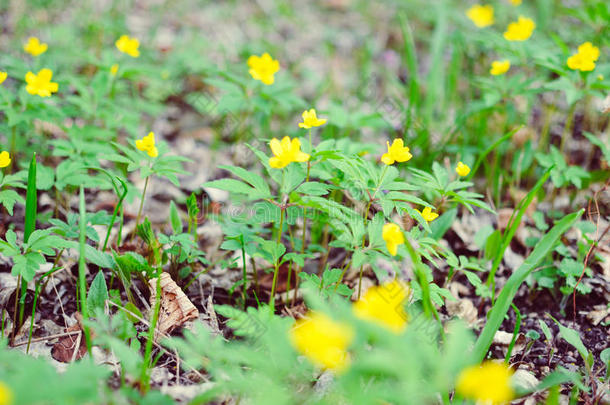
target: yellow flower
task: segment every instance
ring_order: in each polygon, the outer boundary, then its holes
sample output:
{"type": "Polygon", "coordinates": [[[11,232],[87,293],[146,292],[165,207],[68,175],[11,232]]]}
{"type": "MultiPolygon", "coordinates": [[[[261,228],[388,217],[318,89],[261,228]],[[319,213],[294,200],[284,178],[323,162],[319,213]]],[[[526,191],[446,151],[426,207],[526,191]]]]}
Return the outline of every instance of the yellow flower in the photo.
{"type": "Polygon", "coordinates": [[[37,56],[43,53],[48,49],[48,45],[45,43],[41,43],[37,37],[30,37],[27,42],[23,47],[24,51],[34,56],[37,56]]]}
{"type": "Polygon", "coordinates": [[[431,211],[433,210],[429,207],[425,207],[422,212],[416,209],[414,210],[420,213],[420,214],[426,222],[430,222],[437,218],[439,215],[431,211]]]}
{"type": "Polygon", "coordinates": [[[0,152],[0,168],[3,168],[9,166],[11,162],[11,158],[10,157],[9,152],[5,151],[1,151],[3,152],[0,152]]]}
{"type": "Polygon", "coordinates": [[[58,84],[51,81],[53,74],[52,70],[45,68],[42,69],[36,74],[29,72],[26,74],[25,79],[27,84],[26,89],[27,92],[33,95],[37,95],[41,97],[50,97],[52,93],[57,92],[58,90],[58,84]]]}
{"type": "Polygon", "coordinates": [[[0,381],[0,405],[9,405],[13,404],[13,393],[12,391],[4,382],[0,381]]]}
{"type": "Polygon", "coordinates": [[[115,43],[116,47],[120,52],[125,53],[135,58],[139,57],[140,54],[138,49],[139,45],[139,41],[135,38],[131,38],[127,35],[122,35],[115,43]]]}
{"type": "Polygon", "coordinates": [[[382,155],[381,161],[387,165],[391,165],[397,162],[406,162],[412,158],[409,147],[405,147],[402,139],[395,139],[390,147],[389,142],[386,142],[388,150],[388,152],[382,155]]]}
{"type": "Polygon", "coordinates": [[[8,75],[7,72],[0,71],[0,84],[2,84],[6,79],[8,75]]]}
{"type": "Polygon", "coordinates": [[[281,169],[293,162],[304,162],[309,161],[310,155],[301,151],[300,148],[301,147],[300,140],[297,138],[290,139],[287,135],[281,141],[274,137],[270,142],[271,149],[274,156],[269,159],[269,165],[273,168],[281,169]]]}
{"type": "Polygon", "coordinates": [[[503,35],[506,40],[513,41],[524,41],[530,38],[536,26],[535,22],[531,19],[523,16],[519,16],[518,21],[510,23],[507,28],[503,35]]]}
{"type": "Polygon", "coordinates": [[[481,5],[477,4],[469,8],[466,13],[468,17],[477,27],[482,28],[492,25],[494,22],[494,11],[493,6],[489,5],[481,5]]]}
{"type": "Polygon", "coordinates": [[[522,1],[523,0],[510,0],[511,4],[515,6],[517,6],[521,5],[522,1]]]}
{"type": "Polygon", "coordinates": [[[274,74],[279,71],[280,66],[278,61],[273,59],[268,53],[264,53],[264,54],[260,56],[252,55],[248,58],[247,63],[250,69],[249,70],[250,75],[255,79],[260,81],[267,85],[270,85],[274,83],[274,74]]]}
{"type": "Polygon", "coordinates": [[[490,74],[495,76],[504,74],[505,73],[509,70],[510,66],[510,61],[508,60],[504,60],[502,61],[494,61],[492,62],[492,66],[490,70],[490,74]]]}
{"type": "Polygon", "coordinates": [[[591,42],[585,42],[578,47],[578,52],[574,54],[567,59],[567,64],[570,69],[584,71],[591,71],[595,69],[595,62],[599,57],[599,48],[591,44],[591,42]]]}
{"type": "Polygon", "coordinates": [[[382,233],[382,237],[386,244],[386,248],[393,257],[397,254],[397,250],[399,245],[404,244],[404,236],[399,226],[393,223],[388,223],[383,226],[382,233]]]}
{"type": "Polygon", "coordinates": [[[323,125],[327,122],[327,119],[321,119],[317,118],[315,109],[312,108],[308,111],[304,111],[302,115],[303,121],[302,123],[299,123],[299,127],[302,128],[309,129],[313,127],[317,127],[323,125]]]}
{"type": "Polygon", "coordinates": [[[506,403],[512,400],[514,396],[514,392],[510,384],[512,372],[505,364],[488,361],[482,364],[469,367],[462,371],[458,377],[456,385],[456,391],[463,397],[488,403],[495,404],[499,404],[506,403]]]}
{"type": "Polygon", "coordinates": [[[471,170],[469,166],[460,161],[457,165],[455,169],[456,173],[460,176],[462,177],[466,176],[470,173],[470,169],[471,170]]]}
{"type": "Polygon", "coordinates": [[[110,73],[112,76],[116,76],[117,72],[118,72],[119,66],[118,64],[113,64],[110,69],[110,73]]]}
{"type": "Polygon", "coordinates": [[[354,337],[354,331],[349,325],[335,321],[326,315],[318,312],[309,312],[304,318],[297,321],[289,331],[289,339],[296,350],[308,358],[312,363],[318,367],[332,370],[339,372],[346,370],[350,363],[350,359],[347,349],[354,337]]]}
{"type": "Polygon", "coordinates": [[[407,316],[404,307],[404,303],[409,294],[409,290],[407,286],[397,280],[391,282],[369,288],[363,296],[358,301],[353,304],[353,309],[356,316],[361,319],[370,321],[388,329],[395,333],[400,333],[405,329],[407,322],[407,316]]]}
{"type": "Polygon", "coordinates": [[[139,150],[147,152],[149,156],[154,158],[158,156],[158,151],[155,145],[154,133],[150,132],[149,134],[141,139],[135,140],[136,148],[139,150]]]}

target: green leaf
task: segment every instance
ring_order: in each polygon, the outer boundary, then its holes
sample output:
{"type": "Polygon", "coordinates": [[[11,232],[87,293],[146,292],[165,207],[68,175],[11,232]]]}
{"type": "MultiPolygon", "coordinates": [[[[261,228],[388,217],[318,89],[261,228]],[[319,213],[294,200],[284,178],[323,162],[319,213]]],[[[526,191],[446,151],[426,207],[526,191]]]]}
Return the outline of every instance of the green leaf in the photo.
{"type": "Polygon", "coordinates": [[[4,206],[11,217],[13,214],[13,210],[14,206],[17,202],[21,203],[25,202],[21,196],[17,192],[13,190],[4,190],[0,192],[0,204],[4,206]]]}
{"type": "Polygon", "coordinates": [[[203,188],[204,187],[214,188],[231,192],[243,194],[247,195],[251,199],[260,199],[265,198],[257,190],[245,183],[241,181],[233,179],[221,179],[207,182],[203,184],[203,188]]]}
{"type": "Polygon", "coordinates": [[[568,215],[556,223],[552,229],[543,237],[521,266],[510,276],[489,313],[487,322],[476,342],[473,351],[473,357],[478,362],[483,361],[492,342],[496,332],[500,327],[518,289],[528,276],[537,266],[539,262],[547,256],[561,236],[579,219],[584,211],[584,209],[568,215]]]}
{"type": "Polygon", "coordinates": [[[440,240],[449,229],[454,221],[457,215],[457,207],[449,210],[444,213],[438,218],[430,224],[431,233],[431,237],[436,240],[440,240]]]}
{"type": "Polygon", "coordinates": [[[36,226],[37,206],[36,164],[36,155],[34,152],[28,171],[28,181],[26,195],[26,209],[25,218],[24,239],[24,243],[27,243],[30,236],[34,231],[36,226]]]}
{"type": "Polygon", "coordinates": [[[243,180],[252,186],[260,195],[258,198],[264,199],[265,198],[270,198],[272,195],[269,187],[265,180],[259,175],[244,169],[240,167],[225,165],[219,165],[219,168],[224,169],[230,172],[236,176],[243,180]]]}
{"type": "Polygon", "coordinates": [[[322,196],[328,194],[330,186],[323,183],[317,182],[305,182],[298,187],[295,191],[299,193],[317,196],[322,196]]]}
{"type": "Polygon", "coordinates": [[[96,308],[104,309],[105,303],[109,297],[107,288],[104,276],[102,271],[100,270],[97,274],[92,283],[89,289],[87,300],[87,306],[90,311],[95,311],[96,308]]]}
{"type": "Polygon", "coordinates": [[[173,200],[171,200],[170,203],[170,221],[173,231],[174,234],[179,234],[182,230],[182,222],[177,208],[173,200]]]}
{"type": "Polygon", "coordinates": [[[580,336],[578,332],[572,329],[568,328],[564,326],[558,321],[553,317],[549,315],[552,320],[556,323],[559,328],[559,332],[562,338],[568,342],[568,343],[576,348],[583,359],[586,363],[589,353],[587,349],[583,343],[580,336]]]}

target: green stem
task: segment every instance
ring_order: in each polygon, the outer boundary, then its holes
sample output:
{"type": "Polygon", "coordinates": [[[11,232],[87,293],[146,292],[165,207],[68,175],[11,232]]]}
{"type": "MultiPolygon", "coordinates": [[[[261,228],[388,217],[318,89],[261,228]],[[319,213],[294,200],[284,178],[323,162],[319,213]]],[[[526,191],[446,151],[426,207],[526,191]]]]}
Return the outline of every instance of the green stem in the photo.
{"type": "Polygon", "coordinates": [[[568,140],[571,140],[572,132],[572,127],[574,115],[576,107],[576,102],[569,109],[561,139],[560,148],[560,152],[564,155],[564,150],[568,140]]]}
{"type": "MultiPolygon", "coordinates": [[[[274,273],[271,294],[269,303],[274,310],[274,304],[275,304],[274,300],[277,282],[279,271],[279,256],[274,264],[274,273]]],[[[277,245],[281,244],[281,240],[284,218],[284,214],[285,208],[281,207],[280,221],[278,229],[277,240],[277,245]]]]}
{"type": "Polygon", "coordinates": [[[148,336],[145,349],[144,361],[142,365],[141,380],[141,392],[146,393],[150,388],[150,381],[149,368],[152,367],[151,362],[153,341],[154,342],[156,326],[158,321],[161,303],[160,294],[161,296],[161,288],[160,277],[161,273],[160,269],[157,269],[155,303],[150,324],[149,327],[148,336]]]}
{"type": "MultiPolygon", "coordinates": [[[[86,212],[84,190],[82,183],[80,187],[79,200],[79,268],[79,282],[80,304],[81,312],[84,320],[88,320],[88,312],[86,296],[87,290],[85,273],[87,271],[85,255],[86,235],[86,212]]],[[[91,342],[89,328],[85,325],[83,325],[85,337],[89,354],[91,354],[91,342]]]]}
{"type": "MultiPolygon", "coordinates": [[[[364,225],[366,226],[368,222],[368,214],[371,206],[380,187],[387,172],[389,166],[387,164],[383,170],[375,189],[371,197],[368,202],[367,206],[364,212],[364,225]]],[[[364,265],[361,265],[359,272],[358,295],[358,299],[360,299],[361,293],[362,282],[364,265]]],[[[361,248],[364,249],[366,244],[366,235],[363,235],[361,248]]]]}
{"type": "Polygon", "coordinates": [[[243,283],[242,292],[243,306],[244,310],[246,309],[247,291],[246,293],[247,281],[247,271],[245,253],[245,245],[244,241],[243,234],[240,234],[240,240],[242,257],[243,275],[243,283]]]}
{"type": "Polygon", "coordinates": [[[140,220],[146,193],[150,177],[151,176],[147,176],[145,182],[145,183],[141,197],[141,200],[136,220],[136,225],[134,230],[132,236],[131,240],[133,241],[135,237],[140,220]]]}

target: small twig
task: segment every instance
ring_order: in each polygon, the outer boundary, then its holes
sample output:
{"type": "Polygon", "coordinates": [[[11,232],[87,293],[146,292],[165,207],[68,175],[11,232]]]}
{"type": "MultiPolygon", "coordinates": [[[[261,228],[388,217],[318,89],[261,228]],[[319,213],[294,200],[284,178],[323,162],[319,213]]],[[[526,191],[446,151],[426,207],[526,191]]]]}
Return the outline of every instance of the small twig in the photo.
{"type": "Polygon", "coordinates": [[[78,352],[80,352],[80,348],[82,337],[82,330],[77,331],[79,332],[77,338],[74,351],[73,351],[71,359],[71,363],[73,363],[76,359],[78,352]]]}
{"type": "MultiPolygon", "coordinates": [[[[31,343],[34,343],[64,337],[76,334],[81,333],[80,329],[79,331],[74,331],[66,332],[58,334],[51,335],[44,337],[36,338],[31,340],[31,343]]],[[[11,347],[16,347],[29,344],[28,343],[27,339],[25,341],[13,344],[11,347]]]]}
{"type": "MultiPolygon", "coordinates": [[[[610,225],[609,224],[598,238],[600,215],[598,200],[598,194],[603,191],[606,190],[610,183],[609,180],[604,186],[594,194],[593,199],[595,205],[597,217],[596,224],[596,230],[595,241],[591,245],[589,249],[585,258],[582,272],[574,288],[573,293],[573,321],[576,322],[576,296],[577,288],[584,276],[588,263],[589,259],[591,255],[595,250],[595,249],[603,239],[610,229],[610,225]]],[[[591,200],[588,204],[588,208],[589,218],[591,215],[591,200]]]]}

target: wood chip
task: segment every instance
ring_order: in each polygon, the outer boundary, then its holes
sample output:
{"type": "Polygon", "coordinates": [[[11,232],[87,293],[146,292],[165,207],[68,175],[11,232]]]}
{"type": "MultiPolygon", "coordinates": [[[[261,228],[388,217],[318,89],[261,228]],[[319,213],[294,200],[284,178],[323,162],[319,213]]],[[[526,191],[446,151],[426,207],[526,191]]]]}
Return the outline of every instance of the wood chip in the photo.
{"type": "MultiPolygon", "coordinates": [[[[185,322],[198,318],[199,312],[177,284],[172,279],[168,273],[162,272],[160,281],[161,287],[161,303],[157,328],[155,335],[157,341],[158,335],[167,334],[176,328],[182,326],[185,322]]],[[[154,308],[154,304],[156,299],[156,287],[157,279],[155,278],[149,281],[151,293],[151,308],[154,308]]]]}

